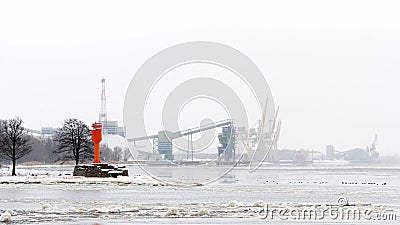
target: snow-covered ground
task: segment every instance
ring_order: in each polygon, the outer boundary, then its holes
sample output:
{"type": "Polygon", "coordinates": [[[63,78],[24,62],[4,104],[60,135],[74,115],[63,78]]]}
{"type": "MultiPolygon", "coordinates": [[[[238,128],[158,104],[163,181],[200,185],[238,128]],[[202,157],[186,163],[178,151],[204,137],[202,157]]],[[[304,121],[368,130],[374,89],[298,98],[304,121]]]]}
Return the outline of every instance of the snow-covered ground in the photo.
{"type": "Polygon", "coordinates": [[[65,171],[59,169],[63,166],[36,166],[41,169],[35,169],[35,166],[28,167],[18,167],[17,172],[17,176],[11,176],[10,168],[0,168],[0,184],[64,184],[96,184],[115,183],[120,184],[143,185],[165,185],[147,176],[134,175],[127,177],[120,176],[117,178],[94,178],[76,177],[72,176],[72,170],[71,166],[66,166],[69,170],[65,171]],[[50,168],[47,170],[43,170],[43,168],[50,168]]]}

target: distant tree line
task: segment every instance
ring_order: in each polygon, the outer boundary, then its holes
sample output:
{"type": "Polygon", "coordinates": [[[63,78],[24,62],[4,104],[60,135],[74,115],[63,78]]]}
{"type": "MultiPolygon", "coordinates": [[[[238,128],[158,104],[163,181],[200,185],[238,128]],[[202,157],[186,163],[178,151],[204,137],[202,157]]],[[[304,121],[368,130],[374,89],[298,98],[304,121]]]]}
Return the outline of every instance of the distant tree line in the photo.
{"type": "Polygon", "coordinates": [[[52,138],[46,137],[38,137],[28,136],[31,140],[31,144],[32,150],[29,154],[17,161],[21,163],[30,162],[37,162],[45,164],[52,163],[55,161],[55,156],[53,152],[56,148],[56,143],[52,138]]]}
{"type": "Polygon", "coordinates": [[[132,156],[130,151],[129,148],[124,148],[117,146],[112,149],[107,146],[106,144],[102,144],[101,147],[101,154],[102,160],[107,161],[120,162],[124,162],[128,161],[132,159],[132,156]]]}

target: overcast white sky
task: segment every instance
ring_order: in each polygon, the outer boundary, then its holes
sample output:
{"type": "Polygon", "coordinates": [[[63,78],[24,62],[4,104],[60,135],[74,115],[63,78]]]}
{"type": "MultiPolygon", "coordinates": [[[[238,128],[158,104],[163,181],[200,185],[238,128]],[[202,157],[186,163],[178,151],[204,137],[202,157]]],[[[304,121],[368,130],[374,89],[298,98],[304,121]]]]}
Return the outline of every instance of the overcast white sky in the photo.
{"type": "Polygon", "coordinates": [[[261,69],[272,90],[276,104],[281,107],[280,117],[283,123],[280,147],[324,150],[327,144],[334,144],[339,150],[365,146],[371,143],[375,134],[379,134],[379,150],[384,154],[399,154],[400,105],[397,99],[400,95],[400,1],[320,1],[107,1],[0,1],[0,118],[21,117],[28,128],[39,129],[43,126],[58,126],[65,118],[76,117],[90,123],[97,119],[100,107],[100,77],[107,77],[108,117],[122,122],[123,101],[129,82],[140,65],[158,51],[178,43],[200,40],[214,41],[229,45],[248,55],[261,69]]]}

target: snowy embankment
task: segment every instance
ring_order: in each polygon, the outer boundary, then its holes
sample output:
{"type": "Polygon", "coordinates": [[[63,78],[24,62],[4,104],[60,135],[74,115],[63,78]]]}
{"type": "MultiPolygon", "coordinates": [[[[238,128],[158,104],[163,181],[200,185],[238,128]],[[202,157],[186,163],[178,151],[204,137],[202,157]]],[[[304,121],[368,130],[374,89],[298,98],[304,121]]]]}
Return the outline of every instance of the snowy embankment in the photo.
{"type": "Polygon", "coordinates": [[[44,175],[40,175],[38,176],[31,176],[33,177],[25,176],[0,176],[0,184],[63,184],[61,183],[70,184],[97,184],[116,183],[121,184],[142,185],[163,185],[163,184],[154,180],[153,179],[139,176],[129,177],[107,178],[92,178],[78,177],[68,176],[52,177],[44,175]]]}
{"type": "Polygon", "coordinates": [[[68,171],[49,170],[48,171],[33,169],[30,166],[28,169],[24,168],[18,168],[17,172],[17,176],[11,176],[9,168],[0,168],[0,184],[63,184],[105,184],[110,183],[132,185],[166,185],[148,177],[137,175],[126,177],[121,176],[117,178],[94,178],[76,177],[72,176],[72,172],[68,171]]]}

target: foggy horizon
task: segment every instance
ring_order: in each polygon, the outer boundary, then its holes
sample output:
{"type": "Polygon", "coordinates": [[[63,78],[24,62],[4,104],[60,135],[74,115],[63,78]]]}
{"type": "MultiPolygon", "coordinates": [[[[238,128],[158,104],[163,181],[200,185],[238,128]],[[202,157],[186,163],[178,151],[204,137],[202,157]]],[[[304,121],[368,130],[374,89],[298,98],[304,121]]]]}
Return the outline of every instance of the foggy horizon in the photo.
{"type": "MultiPolygon", "coordinates": [[[[42,127],[59,127],[66,118],[78,118],[89,124],[98,120],[100,110],[101,78],[106,77],[108,119],[123,123],[123,104],[128,85],[136,71],[148,58],[169,46],[189,41],[206,40],[226,44],[244,53],[258,65],[269,85],[276,105],[280,107],[280,118],[283,123],[279,148],[325,150],[326,145],[333,145],[338,149],[364,148],[372,143],[374,136],[378,134],[378,152],[383,155],[398,155],[398,129],[400,125],[400,106],[391,100],[400,94],[398,87],[400,70],[400,15],[389,1],[376,4],[371,1],[337,1],[331,3],[316,1],[287,1],[265,3],[261,1],[245,4],[224,1],[218,2],[204,1],[200,4],[175,1],[167,2],[118,2],[95,1],[57,3],[49,1],[32,2],[28,1],[16,2],[0,2],[0,70],[2,85],[0,92],[2,99],[0,120],[17,116],[24,120],[24,127],[38,130],[42,127]],[[309,5],[318,5],[318,11],[309,5]],[[219,13],[224,9],[224,17],[219,13]]],[[[182,75],[193,71],[192,75],[209,73],[223,75],[223,71],[202,67],[199,71],[189,70],[178,71],[164,86],[174,85],[182,75]]],[[[199,125],[201,113],[212,114],[217,112],[197,105],[192,110],[205,109],[192,119],[185,117],[182,128],[199,125]]],[[[154,122],[149,130],[156,131],[159,124],[154,122]]]]}

